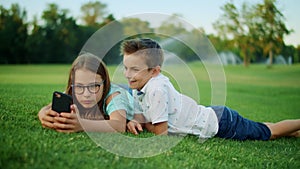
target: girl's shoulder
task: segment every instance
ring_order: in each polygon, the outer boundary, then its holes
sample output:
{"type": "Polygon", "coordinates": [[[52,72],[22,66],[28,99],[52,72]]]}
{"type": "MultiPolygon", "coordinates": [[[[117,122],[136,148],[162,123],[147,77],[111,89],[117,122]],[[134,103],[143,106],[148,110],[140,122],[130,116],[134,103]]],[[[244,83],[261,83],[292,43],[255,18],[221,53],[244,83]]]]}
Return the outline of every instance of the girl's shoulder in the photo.
{"type": "Polygon", "coordinates": [[[116,84],[111,84],[110,90],[105,99],[105,109],[107,114],[109,115],[113,112],[117,110],[126,110],[127,115],[128,117],[126,118],[131,119],[133,116],[133,110],[133,98],[131,94],[127,90],[120,86],[116,84]]]}
{"type": "Polygon", "coordinates": [[[124,85],[115,84],[111,84],[110,90],[107,95],[106,98],[106,99],[110,96],[112,95],[117,96],[113,98],[120,99],[124,98],[127,99],[131,99],[132,95],[132,93],[130,92],[132,92],[128,86],[124,85]]]}
{"type": "Polygon", "coordinates": [[[110,90],[108,95],[116,92],[128,92],[129,88],[128,86],[124,85],[111,84],[110,90]]]}

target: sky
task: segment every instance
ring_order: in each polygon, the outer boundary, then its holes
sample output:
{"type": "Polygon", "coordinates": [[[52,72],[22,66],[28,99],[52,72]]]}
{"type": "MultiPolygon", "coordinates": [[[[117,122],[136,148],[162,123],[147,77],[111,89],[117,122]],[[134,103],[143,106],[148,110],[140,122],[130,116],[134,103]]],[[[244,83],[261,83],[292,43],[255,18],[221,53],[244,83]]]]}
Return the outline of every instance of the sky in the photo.
{"type": "MultiPolygon", "coordinates": [[[[158,13],[170,15],[175,14],[180,14],[181,18],[196,28],[204,28],[206,34],[215,33],[212,23],[219,19],[222,14],[221,6],[228,2],[232,1],[237,7],[241,6],[242,2],[255,3],[261,2],[264,0],[213,0],[209,1],[205,0],[147,0],[149,1],[141,0],[100,0],[100,2],[106,4],[108,14],[112,14],[117,20],[134,15],[146,13],[158,13]]],[[[18,3],[22,8],[26,9],[28,20],[32,20],[32,17],[35,15],[39,18],[49,3],[54,3],[58,5],[60,9],[67,9],[70,11],[70,15],[75,18],[79,18],[81,14],[80,7],[84,4],[90,1],[93,2],[97,0],[0,0],[0,5],[4,6],[6,9],[10,8],[12,3],[18,3]]],[[[285,17],[285,23],[288,29],[292,29],[294,31],[285,37],[285,43],[289,45],[300,45],[300,0],[278,0],[276,5],[277,7],[285,17]]]]}

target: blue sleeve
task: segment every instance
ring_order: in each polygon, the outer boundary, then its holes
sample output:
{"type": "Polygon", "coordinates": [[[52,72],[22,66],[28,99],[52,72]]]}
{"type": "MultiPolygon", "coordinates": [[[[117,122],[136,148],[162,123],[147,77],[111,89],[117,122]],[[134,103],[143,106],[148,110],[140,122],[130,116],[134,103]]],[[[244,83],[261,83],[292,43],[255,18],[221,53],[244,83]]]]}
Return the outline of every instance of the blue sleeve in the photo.
{"type": "Polygon", "coordinates": [[[126,117],[129,121],[130,120],[133,118],[133,97],[125,90],[120,88],[120,89],[115,90],[113,93],[118,92],[119,94],[114,97],[113,98],[108,104],[106,107],[106,112],[109,116],[112,112],[119,110],[125,110],[126,112],[126,117]]]}

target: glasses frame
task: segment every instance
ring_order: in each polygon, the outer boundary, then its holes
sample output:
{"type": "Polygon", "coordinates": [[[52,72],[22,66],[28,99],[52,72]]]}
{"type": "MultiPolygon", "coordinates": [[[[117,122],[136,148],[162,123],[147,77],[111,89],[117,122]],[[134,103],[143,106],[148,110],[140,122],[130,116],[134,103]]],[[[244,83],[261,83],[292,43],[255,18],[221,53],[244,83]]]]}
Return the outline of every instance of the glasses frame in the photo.
{"type": "Polygon", "coordinates": [[[104,83],[105,80],[101,81],[103,82],[97,83],[86,85],[78,85],[72,84],[71,86],[74,93],[78,95],[82,95],[85,91],[86,87],[87,89],[88,90],[90,94],[95,94],[99,92],[100,88],[104,83]],[[82,92],[79,93],[75,92],[75,87],[78,87],[79,86],[83,88],[82,92]],[[97,91],[93,92],[90,90],[90,87],[95,87],[93,86],[98,86],[98,87],[97,91]]]}

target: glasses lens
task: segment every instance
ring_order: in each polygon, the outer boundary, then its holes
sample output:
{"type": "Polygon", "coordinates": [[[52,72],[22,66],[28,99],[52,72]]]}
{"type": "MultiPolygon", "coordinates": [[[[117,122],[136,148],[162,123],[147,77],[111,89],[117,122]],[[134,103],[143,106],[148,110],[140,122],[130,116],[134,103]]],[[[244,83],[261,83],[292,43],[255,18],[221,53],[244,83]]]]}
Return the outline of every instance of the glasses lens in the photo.
{"type": "Polygon", "coordinates": [[[81,85],[72,85],[73,89],[75,93],[75,94],[79,94],[80,95],[84,93],[85,88],[87,88],[88,91],[93,94],[96,94],[99,90],[101,86],[104,82],[103,80],[101,83],[98,83],[85,86],[81,85]]]}
{"type": "Polygon", "coordinates": [[[74,92],[77,94],[82,94],[84,91],[84,86],[81,86],[78,85],[74,86],[74,92]]]}
{"type": "Polygon", "coordinates": [[[90,93],[97,93],[100,87],[100,85],[96,84],[88,86],[88,91],[89,89],[90,93]]]}

